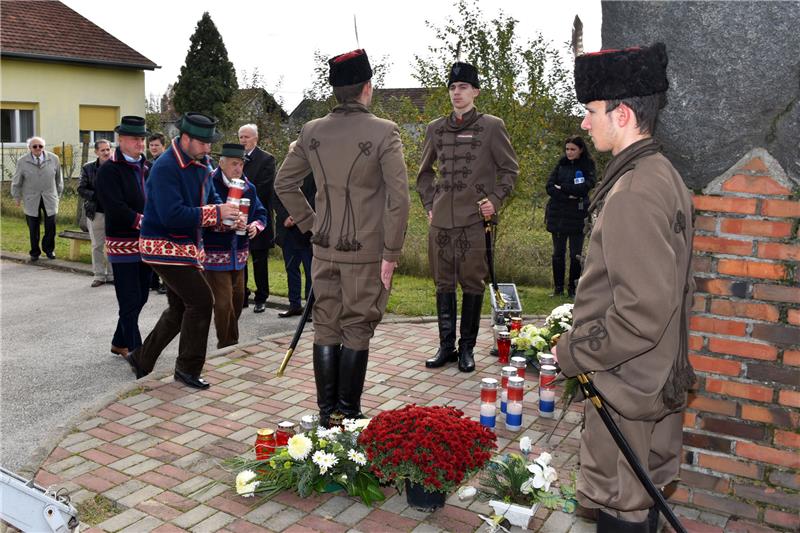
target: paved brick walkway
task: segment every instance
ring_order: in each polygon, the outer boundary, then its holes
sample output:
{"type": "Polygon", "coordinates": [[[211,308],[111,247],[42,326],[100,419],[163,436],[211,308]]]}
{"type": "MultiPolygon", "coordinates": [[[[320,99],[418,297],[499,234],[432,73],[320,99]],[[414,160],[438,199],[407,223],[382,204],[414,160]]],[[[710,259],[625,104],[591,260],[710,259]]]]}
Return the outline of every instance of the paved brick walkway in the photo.
{"type": "MultiPolygon", "coordinates": [[[[298,421],[303,414],[317,412],[311,357],[311,332],[306,332],[284,378],[276,378],[274,373],[286,350],[291,335],[281,336],[213,358],[206,362],[205,375],[214,386],[200,393],[175,383],[171,376],[139,382],[140,387],[83,422],[54,449],[35,476],[39,485],[64,487],[76,504],[100,494],[116,503],[118,513],[88,531],[134,532],[213,531],[248,532],[271,531],[311,532],[476,531],[482,524],[476,512],[489,513],[490,508],[478,502],[462,502],[452,495],[444,508],[434,513],[421,513],[406,506],[405,496],[386,489],[387,500],[379,507],[370,508],[349,497],[331,494],[302,499],[291,493],[280,494],[271,501],[236,496],[232,475],[219,466],[222,460],[250,449],[258,427],[273,427],[284,418],[298,421]],[[214,479],[226,483],[196,494],[196,490],[214,479]]],[[[454,365],[440,371],[428,371],[422,362],[433,354],[437,341],[436,324],[417,321],[381,324],[373,340],[362,406],[368,416],[409,403],[454,405],[476,419],[479,411],[479,379],[500,373],[496,360],[487,355],[491,342],[487,319],[477,346],[477,372],[461,374],[454,365]]],[[[555,421],[536,418],[537,387],[526,385],[524,432],[516,434],[497,426],[499,450],[516,449],[519,436],[530,435],[538,450],[549,450],[563,480],[576,465],[579,437],[580,406],[574,406],[547,446],[542,441],[555,421]]],[[[594,525],[566,514],[541,509],[532,522],[532,530],[547,532],[594,532],[594,525]]]]}

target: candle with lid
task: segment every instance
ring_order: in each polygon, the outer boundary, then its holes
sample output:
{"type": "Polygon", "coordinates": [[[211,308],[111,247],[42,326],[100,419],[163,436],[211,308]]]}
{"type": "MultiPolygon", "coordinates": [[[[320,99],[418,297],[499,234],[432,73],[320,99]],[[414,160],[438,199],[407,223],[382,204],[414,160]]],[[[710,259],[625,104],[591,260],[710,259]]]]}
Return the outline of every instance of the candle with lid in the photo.
{"type": "Polygon", "coordinates": [[[296,431],[296,423],[289,421],[283,421],[278,424],[278,429],[276,433],[277,446],[287,446],[289,438],[295,435],[296,431]]]}
{"type": "Polygon", "coordinates": [[[266,460],[273,454],[277,445],[275,434],[275,430],[266,428],[264,429],[258,429],[255,444],[255,454],[257,460],[266,460]]]}
{"type": "Polygon", "coordinates": [[[520,431],[522,424],[522,409],[524,389],[524,379],[517,376],[508,377],[508,400],[506,418],[506,429],[513,431],[520,431]]]}
{"type": "Polygon", "coordinates": [[[507,390],[508,378],[516,375],[516,368],[510,366],[506,366],[501,369],[501,412],[506,414],[507,400],[507,390]]]}
{"type": "Polygon", "coordinates": [[[513,331],[517,331],[517,332],[521,331],[523,325],[523,321],[521,317],[512,317],[511,319],[510,326],[510,330],[513,331]]]}
{"type": "Polygon", "coordinates": [[[497,338],[498,352],[498,361],[500,364],[507,365],[509,362],[510,351],[511,345],[511,336],[509,332],[505,331],[500,331],[497,338]]]}
{"type": "Polygon", "coordinates": [[[515,356],[510,359],[510,365],[517,369],[517,376],[524,379],[527,365],[527,360],[525,357],[515,356]]]}
{"type": "Polygon", "coordinates": [[[490,428],[494,428],[496,423],[496,406],[498,382],[495,378],[483,378],[481,384],[480,424],[490,428]]]}
{"type": "Polygon", "coordinates": [[[540,369],[539,382],[539,416],[545,418],[554,418],[555,394],[555,387],[554,383],[557,375],[557,370],[555,366],[551,365],[542,365],[540,369]]]}

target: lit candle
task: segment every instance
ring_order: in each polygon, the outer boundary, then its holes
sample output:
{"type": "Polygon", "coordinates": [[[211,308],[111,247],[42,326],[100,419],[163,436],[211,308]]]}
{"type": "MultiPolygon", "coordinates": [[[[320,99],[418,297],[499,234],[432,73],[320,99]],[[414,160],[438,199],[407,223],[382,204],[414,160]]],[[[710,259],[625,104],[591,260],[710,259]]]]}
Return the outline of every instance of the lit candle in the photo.
{"type": "Polygon", "coordinates": [[[506,428],[511,431],[520,431],[522,424],[522,408],[524,389],[524,379],[517,376],[508,377],[508,402],[506,416],[506,428]]]}

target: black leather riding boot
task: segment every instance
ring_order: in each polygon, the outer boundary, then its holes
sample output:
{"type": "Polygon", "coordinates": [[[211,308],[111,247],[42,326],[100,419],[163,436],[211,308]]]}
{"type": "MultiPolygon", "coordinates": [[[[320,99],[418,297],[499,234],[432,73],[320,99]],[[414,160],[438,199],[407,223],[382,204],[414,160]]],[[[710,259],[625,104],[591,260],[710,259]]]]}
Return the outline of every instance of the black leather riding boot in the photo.
{"type": "Polygon", "coordinates": [[[323,345],[313,344],[313,364],[317,393],[317,401],[320,412],[320,426],[328,427],[330,416],[334,413],[337,406],[338,393],[339,368],[341,349],[340,345],[323,345]]]}
{"type": "Polygon", "coordinates": [[[457,361],[458,355],[455,348],[456,336],[456,317],[457,309],[455,293],[437,293],[436,298],[440,345],[439,349],[434,357],[427,359],[425,364],[427,368],[438,368],[443,366],[447,363],[457,361]]]}
{"type": "Polygon", "coordinates": [[[363,390],[369,354],[369,350],[355,350],[342,346],[339,368],[338,411],[346,418],[354,419],[363,417],[360,408],[360,401],[363,390]]]}
{"type": "Polygon", "coordinates": [[[598,514],[597,528],[596,529],[597,533],[650,533],[650,529],[649,518],[641,522],[628,522],[615,517],[601,510],[598,514]]]}
{"type": "Polygon", "coordinates": [[[462,300],[462,311],[460,329],[460,334],[458,356],[458,367],[461,372],[470,372],[474,371],[475,367],[473,351],[476,343],[481,315],[481,310],[483,298],[483,294],[472,294],[464,293],[462,300]]]}

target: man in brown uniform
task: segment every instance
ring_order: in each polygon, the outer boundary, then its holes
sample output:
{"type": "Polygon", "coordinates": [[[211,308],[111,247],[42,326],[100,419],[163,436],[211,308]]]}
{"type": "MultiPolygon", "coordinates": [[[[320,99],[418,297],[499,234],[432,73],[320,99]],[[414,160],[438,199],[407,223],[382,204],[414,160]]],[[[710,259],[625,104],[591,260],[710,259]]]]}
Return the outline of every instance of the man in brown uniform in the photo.
{"type": "Polygon", "coordinates": [[[451,68],[448,83],[453,112],[432,122],[427,126],[420,170],[417,180],[417,189],[429,218],[429,259],[436,288],[436,293],[440,346],[435,356],[426,361],[426,367],[435,368],[457,361],[461,372],[472,372],[475,368],[473,352],[477,337],[486,278],[488,274],[483,219],[495,215],[512,190],[519,170],[516,155],[502,119],[478,112],[473,102],[480,92],[477,70],[470,64],[457,62],[451,68]],[[461,285],[463,293],[460,338],[456,352],[456,283],[461,285]],[[438,180],[434,164],[438,166],[438,180]]]}
{"type": "MultiPolygon", "coordinates": [[[[573,314],[575,326],[562,335],[554,352],[565,376],[592,372],[594,381],[612,415],[656,486],[663,487],[678,475],[682,437],[682,412],[694,375],[687,358],[688,309],[691,305],[692,199],[680,175],[660,151],[660,144],[652,138],[659,110],[665,103],[667,54],[663,43],[651,47],[613,50],[578,56],[575,67],[576,94],[588,111],[581,127],[589,132],[597,149],[614,154],[588,212],[594,220],[584,272],[579,282],[573,314]]],[[[597,532],[655,531],[658,515],[651,500],[622,455],[595,409],[587,404],[580,456],[581,469],[577,487],[580,505],[599,510],[597,532]]]]}
{"type": "Polygon", "coordinates": [[[408,182],[398,127],[395,123],[375,117],[368,109],[372,98],[372,70],[364,49],[331,58],[329,79],[339,105],[328,115],[304,125],[294,147],[289,152],[275,179],[274,189],[301,232],[313,231],[312,283],[316,300],[313,310],[315,331],[313,361],[321,423],[327,424],[331,415],[337,411],[346,418],[361,418],[360,401],[366,372],[370,339],[385,310],[393,272],[401,253],[409,210],[408,182]],[[311,171],[314,175],[317,191],[314,212],[300,189],[304,179],[311,171]]]}

